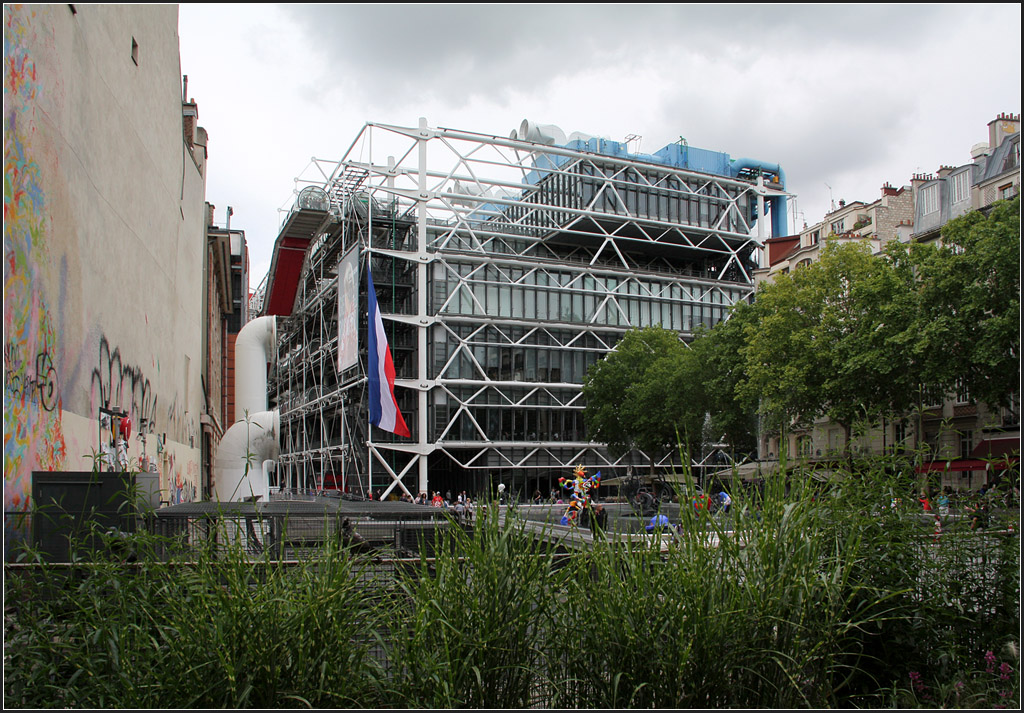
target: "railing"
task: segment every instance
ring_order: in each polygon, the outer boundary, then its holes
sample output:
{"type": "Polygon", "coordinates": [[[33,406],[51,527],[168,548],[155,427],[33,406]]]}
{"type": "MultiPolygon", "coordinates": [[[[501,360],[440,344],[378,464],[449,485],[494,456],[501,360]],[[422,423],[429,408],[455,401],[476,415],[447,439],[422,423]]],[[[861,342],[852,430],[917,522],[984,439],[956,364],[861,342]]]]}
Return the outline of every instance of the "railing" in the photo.
{"type": "Polygon", "coordinates": [[[373,513],[350,512],[329,507],[314,508],[308,497],[288,504],[278,503],[275,512],[260,512],[252,503],[233,503],[222,509],[215,503],[196,503],[194,508],[178,506],[142,515],[92,513],[96,518],[51,517],[37,512],[5,512],[5,561],[33,560],[32,552],[49,562],[72,562],[112,556],[127,563],[136,557],[135,546],[148,547],[159,560],[187,559],[200,553],[222,554],[237,547],[252,557],[265,556],[277,561],[307,558],[332,541],[386,559],[399,559],[432,554],[436,535],[451,526],[471,527],[471,522],[455,523],[436,509],[428,508],[413,514],[387,511],[386,506],[373,513]],[[133,531],[153,536],[134,543],[128,535],[133,531]],[[109,526],[114,516],[118,525],[109,526]]]}

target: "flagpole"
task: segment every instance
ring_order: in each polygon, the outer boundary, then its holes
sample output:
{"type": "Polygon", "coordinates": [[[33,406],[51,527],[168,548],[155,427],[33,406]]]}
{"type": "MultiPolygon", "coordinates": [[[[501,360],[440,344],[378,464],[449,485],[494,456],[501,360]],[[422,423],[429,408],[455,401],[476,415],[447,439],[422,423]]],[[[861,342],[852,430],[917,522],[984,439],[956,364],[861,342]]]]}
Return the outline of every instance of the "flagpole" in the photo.
{"type": "MultiPolygon", "coordinates": [[[[367,382],[366,391],[368,395],[367,402],[367,473],[366,486],[361,494],[365,497],[372,488],[373,456],[373,442],[372,438],[373,430],[370,420],[369,387],[370,352],[370,341],[367,337],[367,382]]],[[[373,329],[373,317],[370,313],[370,290],[374,289],[371,284],[371,240],[368,234],[366,253],[367,295],[366,303],[367,317],[367,331],[373,329]]]]}

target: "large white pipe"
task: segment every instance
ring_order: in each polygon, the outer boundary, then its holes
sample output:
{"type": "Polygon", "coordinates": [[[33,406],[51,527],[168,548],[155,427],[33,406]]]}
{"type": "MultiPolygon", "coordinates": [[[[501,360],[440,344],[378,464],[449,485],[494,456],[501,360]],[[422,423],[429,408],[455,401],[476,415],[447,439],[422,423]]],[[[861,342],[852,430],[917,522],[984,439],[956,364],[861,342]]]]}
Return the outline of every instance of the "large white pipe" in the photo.
{"type": "Polygon", "coordinates": [[[267,368],[276,355],[276,316],[265,316],[249,321],[239,332],[235,345],[235,423],[227,430],[218,447],[215,465],[215,493],[218,501],[227,502],[256,498],[266,501],[269,496],[269,469],[264,461],[276,461],[280,453],[279,442],[280,424],[279,411],[268,411],[267,368]]]}
{"type": "Polygon", "coordinates": [[[273,362],[276,352],[276,316],[263,316],[250,321],[243,326],[236,339],[235,348],[235,407],[234,422],[243,421],[249,415],[267,411],[267,365],[273,362]]]}
{"type": "Polygon", "coordinates": [[[250,414],[246,421],[237,422],[230,427],[221,440],[217,450],[215,487],[217,500],[221,502],[231,502],[249,499],[260,499],[265,502],[269,496],[269,481],[268,468],[265,461],[276,461],[279,455],[279,439],[280,427],[279,412],[275,410],[250,414]]]}

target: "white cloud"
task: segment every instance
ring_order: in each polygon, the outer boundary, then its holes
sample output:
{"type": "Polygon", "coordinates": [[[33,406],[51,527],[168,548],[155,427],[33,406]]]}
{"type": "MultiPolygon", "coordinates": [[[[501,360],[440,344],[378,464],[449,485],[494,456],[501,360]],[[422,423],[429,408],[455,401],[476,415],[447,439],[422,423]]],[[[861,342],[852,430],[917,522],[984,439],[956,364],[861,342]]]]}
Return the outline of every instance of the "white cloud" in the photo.
{"type": "Polygon", "coordinates": [[[208,197],[221,215],[229,203],[235,210],[233,224],[248,231],[256,282],[266,273],[278,225],[278,207],[290,207],[297,177],[313,156],[338,160],[367,120],[414,126],[421,115],[434,124],[505,136],[525,118],[618,139],[630,133],[643,135],[642,151],[652,152],[684,135],[691,145],[781,163],[807,222],[819,221],[833,199],[874,200],[882,183],[904,184],[915,171],[934,171],[940,163],[965,163],[971,145],[987,138],[986,124],[1001,112],[1020,112],[1020,5],[732,5],[310,5],[182,5],[181,10],[182,67],[210,138],[208,197]]]}

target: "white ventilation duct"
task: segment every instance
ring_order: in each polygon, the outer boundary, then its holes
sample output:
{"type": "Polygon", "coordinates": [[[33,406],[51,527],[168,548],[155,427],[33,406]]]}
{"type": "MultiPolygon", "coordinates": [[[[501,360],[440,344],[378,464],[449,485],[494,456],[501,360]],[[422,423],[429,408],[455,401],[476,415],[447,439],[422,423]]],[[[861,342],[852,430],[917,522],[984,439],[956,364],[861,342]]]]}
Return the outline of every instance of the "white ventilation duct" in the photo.
{"type": "Polygon", "coordinates": [[[217,500],[221,502],[231,502],[247,500],[267,500],[269,492],[269,465],[279,457],[279,439],[280,427],[279,412],[265,410],[251,415],[247,421],[240,421],[231,426],[220,441],[217,452],[215,485],[217,500]]]}
{"type": "Polygon", "coordinates": [[[452,198],[453,205],[470,206],[478,205],[490,197],[490,193],[488,189],[475,182],[464,184],[456,179],[453,187],[452,192],[463,196],[467,196],[467,198],[452,198]]]}
{"type": "Polygon", "coordinates": [[[575,141],[588,142],[592,139],[599,138],[596,136],[576,131],[569,135],[567,143],[571,143],[575,141]]]}
{"type": "Polygon", "coordinates": [[[247,414],[251,415],[267,410],[267,366],[273,362],[276,351],[276,319],[273,315],[254,319],[245,324],[237,336],[235,346],[235,422],[244,420],[247,414]]]}
{"type": "Polygon", "coordinates": [[[528,120],[523,120],[518,131],[518,140],[527,141],[549,145],[556,145],[560,146],[566,144],[566,138],[564,132],[557,126],[552,124],[542,125],[537,124],[528,120]]]}
{"type": "Polygon", "coordinates": [[[264,461],[276,461],[279,455],[280,420],[278,411],[268,411],[267,384],[267,369],[276,354],[276,317],[266,316],[249,321],[239,333],[235,345],[235,422],[224,435],[218,447],[215,468],[215,490],[218,501],[227,502],[251,499],[267,499],[269,490],[268,464],[264,461]]]}

